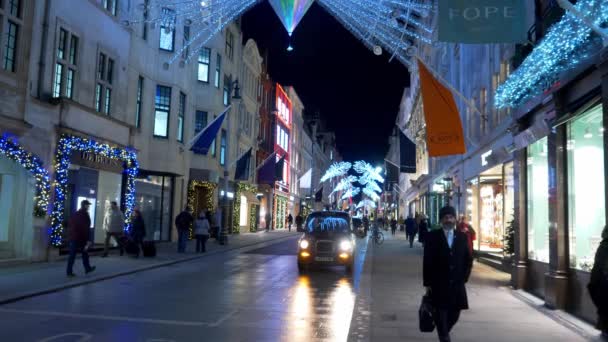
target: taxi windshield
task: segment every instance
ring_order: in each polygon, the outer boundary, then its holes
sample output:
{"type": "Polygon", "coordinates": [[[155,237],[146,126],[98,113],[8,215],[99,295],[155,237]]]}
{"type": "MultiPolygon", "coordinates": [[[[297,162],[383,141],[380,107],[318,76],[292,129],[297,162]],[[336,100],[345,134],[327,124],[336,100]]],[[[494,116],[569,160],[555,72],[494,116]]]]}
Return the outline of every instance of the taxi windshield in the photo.
{"type": "Polygon", "coordinates": [[[341,233],[346,233],[350,232],[350,225],[347,217],[329,216],[317,216],[315,217],[310,217],[306,225],[306,228],[309,233],[320,233],[324,232],[341,233]]]}

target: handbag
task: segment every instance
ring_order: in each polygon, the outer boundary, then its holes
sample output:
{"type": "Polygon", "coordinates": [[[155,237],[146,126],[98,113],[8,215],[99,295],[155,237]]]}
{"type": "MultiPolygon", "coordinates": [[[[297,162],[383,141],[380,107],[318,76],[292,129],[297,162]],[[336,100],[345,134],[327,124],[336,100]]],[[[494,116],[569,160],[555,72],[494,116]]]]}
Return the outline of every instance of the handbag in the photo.
{"type": "Polygon", "coordinates": [[[422,301],[419,310],[419,328],[421,332],[433,332],[435,328],[435,324],[433,316],[434,309],[430,295],[426,294],[422,297],[422,301]]]}

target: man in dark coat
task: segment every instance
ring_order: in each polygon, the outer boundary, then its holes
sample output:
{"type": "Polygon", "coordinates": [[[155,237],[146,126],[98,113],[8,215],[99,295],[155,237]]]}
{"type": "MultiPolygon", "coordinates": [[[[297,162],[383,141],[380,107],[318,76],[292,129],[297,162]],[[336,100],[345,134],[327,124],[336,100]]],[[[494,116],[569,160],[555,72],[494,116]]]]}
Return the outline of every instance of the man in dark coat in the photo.
{"type": "Polygon", "coordinates": [[[291,231],[291,227],[293,223],[293,217],[290,212],[287,218],[287,220],[289,232],[291,231]]]}
{"type": "Polygon", "coordinates": [[[304,223],[303,216],[302,218],[301,213],[299,213],[296,217],[295,221],[296,223],[297,230],[298,232],[302,231],[303,225],[303,221],[304,223]]]}
{"type": "Polygon", "coordinates": [[[608,257],[608,226],[605,226],[602,235],[602,240],[596,252],[594,263],[591,273],[590,283],[588,285],[588,289],[593,302],[597,306],[598,319],[596,327],[602,331],[602,336],[603,340],[608,341],[608,257]]]}
{"type": "Polygon", "coordinates": [[[413,248],[413,243],[418,230],[417,223],[416,225],[416,220],[413,218],[411,214],[410,214],[406,220],[405,219],[406,233],[407,237],[410,243],[410,248],[413,248]]]}
{"type": "Polygon", "coordinates": [[[73,268],[76,255],[79,251],[82,255],[83,264],[86,274],[94,271],[96,267],[90,266],[88,253],[89,241],[89,232],[91,224],[91,220],[88,211],[91,204],[88,200],[83,200],[80,204],[80,209],[71,216],[68,222],[68,227],[67,231],[68,235],[68,242],[69,254],[67,268],[67,277],[74,277],[73,268]]]}
{"type": "Polygon", "coordinates": [[[448,206],[441,208],[439,215],[442,229],[432,230],[426,234],[423,264],[423,283],[431,297],[435,311],[434,318],[439,338],[443,342],[450,342],[449,333],[458,320],[461,310],[468,309],[468,303],[465,285],[470,276],[473,260],[468,248],[467,237],[464,233],[456,230],[456,213],[453,207],[448,206]]]}
{"type": "Polygon", "coordinates": [[[192,214],[192,210],[187,206],[184,211],[183,211],[176,217],[175,222],[176,227],[178,232],[178,253],[185,253],[187,241],[189,237],[190,229],[194,221],[192,214]]]}

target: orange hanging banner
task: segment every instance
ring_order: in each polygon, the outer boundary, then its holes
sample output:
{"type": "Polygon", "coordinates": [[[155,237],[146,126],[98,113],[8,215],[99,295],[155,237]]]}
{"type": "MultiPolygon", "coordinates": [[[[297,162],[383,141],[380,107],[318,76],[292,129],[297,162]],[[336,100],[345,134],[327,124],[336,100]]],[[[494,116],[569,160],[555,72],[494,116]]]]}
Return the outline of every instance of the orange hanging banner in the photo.
{"type": "Polygon", "coordinates": [[[467,153],[466,149],[462,124],[459,112],[452,93],[435,78],[422,62],[418,59],[418,65],[426,125],[427,146],[429,152],[429,156],[434,157],[467,153]]]}

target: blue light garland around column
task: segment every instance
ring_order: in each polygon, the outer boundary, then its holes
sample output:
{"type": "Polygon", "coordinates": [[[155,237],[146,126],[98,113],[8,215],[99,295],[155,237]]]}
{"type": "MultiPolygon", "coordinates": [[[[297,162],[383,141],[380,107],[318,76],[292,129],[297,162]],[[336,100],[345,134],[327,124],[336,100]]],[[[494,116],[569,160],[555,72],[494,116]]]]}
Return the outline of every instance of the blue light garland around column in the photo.
{"type": "Polygon", "coordinates": [[[55,169],[55,197],[53,209],[51,216],[51,234],[50,238],[52,246],[59,246],[62,244],[64,207],[65,203],[65,196],[68,180],[68,170],[70,163],[70,156],[75,151],[92,153],[123,162],[124,170],[127,177],[125,196],[125,225],[124,229],[127,234],[130,230],[131,226],[131,217],[135,203],[135,181],[139,168],[136,152],[130,149],[123,149],[104,144],[97,143],[94,140],[63,134],[59,140],[57,148],[54,167],[55,169]]]}
{"type": "Polygon", "coordinates": [[[34,199],[34,215],[38,217],[45,217],[48,209],[51,188],[50,183],[50,179],[48,171],[44,167],[42,161],[35,155],[29,152],[28,152],[15,141],[8,137],[8,135],[0,136],[0,154],[3,155],[9,159],[17,162],[32,174],[36,181],[36,191],[34,199]]]}

